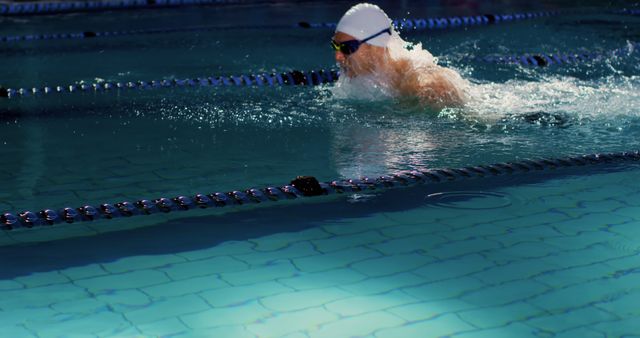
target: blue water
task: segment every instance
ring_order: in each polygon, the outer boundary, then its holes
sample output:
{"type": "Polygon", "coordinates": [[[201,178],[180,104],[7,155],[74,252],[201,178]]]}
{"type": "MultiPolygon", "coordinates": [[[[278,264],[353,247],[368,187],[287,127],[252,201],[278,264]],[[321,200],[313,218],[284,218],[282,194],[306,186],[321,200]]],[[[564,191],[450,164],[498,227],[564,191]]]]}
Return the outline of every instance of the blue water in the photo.
{"type": "MultiPolygon", "coordinates": [[[[611,165],[396,190],[234,209],[203,210],[0,233],[0,336],[227,336],[526,337],[629,337],[640,332],[637,282],[640,199],[635,165],[611,165]]],[[[470,62],[468,56],[616,49],[639,40],[638,17],[608,13],[632,4],[603,5],[593,1],[579,8],[551,2],[531,4],[462,2],[456,6],[422,2],[379,2],[391,17],[423,17],[563,9],[575,14],[490,26],[404,33],[403,37],[424,47],[471,82],[472,99],[466,108],[429,111],[392,101],[336,100],[329,85],[320,87],[162,89],[123,93],[71,94],[0,101],[0,211],[35,210],[287,184],[296,175],[314,175],[321,181],[387,173],[410,168],[455,167],[541,157],[638,150],[640,85],[637,51],[580,65],[538,68],[470,62]]],[[[6,43],[0,50],[0,84],[11,87],[53,85],[103,80],[123,81],[327,68],[334,66],[326,29],[223,29],[212,31],[97,39],[6,43]]],[[[96,30],[137,29],[209,24],[228,26],[307,21],[337,21],[351,2],[312,2],[129,11],[51,16],[0,18],[0,35],[96,30]]]]}

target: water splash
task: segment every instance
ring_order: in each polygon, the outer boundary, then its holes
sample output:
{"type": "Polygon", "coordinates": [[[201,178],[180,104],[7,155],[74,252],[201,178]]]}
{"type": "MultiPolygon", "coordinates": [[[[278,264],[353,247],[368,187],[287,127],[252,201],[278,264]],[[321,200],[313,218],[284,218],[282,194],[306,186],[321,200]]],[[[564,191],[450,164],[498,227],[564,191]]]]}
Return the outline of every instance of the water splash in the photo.
{"type": "MultiPolygon", "coordinates": [[[[373,64],[374,70],[367,74],[354,77],[342,75],[331,91],[336,99],[350,99],[368,101],[383,101],[396,98],[402,102],[417,101],[423,106],[431,106],[435,107],[453,104],[448,102],[464,101],[467,84],[456,71],[438,66],[438,60],[429,51],[423,48],[421,43],[414,44],[404,40],[394,31],[387,47],[388,53],[383,54],[379,61],[373,64]],[[418,95],[408,94],[414,87],[420,87],[418,95]],[[403,74],[396,74],[398,69],[404,69],[406,64],[406,69],[403,74]],[[416,73],[416,77],[410,76],[416,73]]],[[[371,67],[371,65],[363,65],[372,61],[368,59],[361,59],[350,56],[348,69],[341,65],[342,74],[347,74],[353,69],[363,69],[371,67]]]]}

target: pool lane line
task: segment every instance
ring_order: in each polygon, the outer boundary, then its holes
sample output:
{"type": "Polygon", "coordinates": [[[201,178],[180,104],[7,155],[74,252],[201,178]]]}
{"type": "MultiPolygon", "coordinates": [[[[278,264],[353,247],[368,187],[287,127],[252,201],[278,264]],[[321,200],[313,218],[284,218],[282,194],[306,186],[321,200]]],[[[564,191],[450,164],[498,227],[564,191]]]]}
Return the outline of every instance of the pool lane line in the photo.
{"type": "Polygon", "coordinates": [[[64,1],[44,2],[44,1],[20,3],[6,3],[0,4],[0,16],[19,16],[45,14],[63,14],[81,12],[94,12],[124,9],[141,9],[162,8],[192,6],[203,6],[227,4],[264,3],[268,1],[251,1],[251,2],[240,0],[90,0],[86,1],[64,1]]]}
{"type": "MultiPolygon", "coordinates": [[[[68,39],[86,39],[110,37],[115,37],[186,32],[209,31],[239,29],[294,29],[298,28],[313,29],[336,29],[337,22],[323,22],[313,23],[302,21],[295,24],[275,25],[252,25],[226,26],[206,25],[182,27],[164,27],[144,29],[101,31],[88,30],[64,33],[38,33],[22,35],[0,36],[0,42],[17,42],[68,39]]],[[[405,18],[393,20],[393,25],[400,31],[434,30],[494,24],[561,15],[560,11],[546,11],[544,12],[512,13],[508,14],[487,14],[471,16],[460,16],[425,18],[405,18]]]]}
{"type": "Polygon", "coordinates": [[[458,168],[450,168],[402,171],[374,178],[363,177],[358,179],[340,179],[327,182],[320,182],[313,176],[298,176],[287,185],[194,195],[190,197],[182,195],[171,198],[142,199],[135,202],[125,201],[113,204],[105,203],[95,206],[87,204],[77,208],[67,207],[58,210],[52,209],[43,209],[38,212],[26,211],[15,213],[5,212],[0,215],[0,227],[5,231],[23,228],[27,229],[48,226],[63,223],[74,223],[164,213],[202,208],[214,208],[255,204],[308,197],[379,191],[394,188],[443,183],[471,179],[529,173],[546,170],[621,162],[640,161],[640,151],[614,153],[594,154],[553,159],[534,159],[458,168]]]}
{"type": "Polygon", "coordinates": [[[493,54],[482,57],[477,57],[473,56],[463,58],[465,59],[479,62],[495,64],[513,64],[525,66],[533,66],[544,67],[556,65],[575,65],[603,59],[604,58],[615,56],[627,56],[636,51],[640,44],[637,42],[630,42],[626,46],[611,50],[605,51],[590,51],[570,53],[537,53],[513,54],[503,55],[493,54]]]}
{"type": "Polygon", "coordinates": [[[221,86],[234,87],[240,87],[255,86],[259,87],[274,86],[292,86],[299,85],[314,86],[337,81],[340,71],[332,69],[326,70],[322,69],[315,71],[293,71],[281,73],[238,75],[210,77],[201,77],[190,79],[180,79],[125,82],[103,82],[76,84],[64,86],[51,86],[35,87],[27,89],[23,88],[16,89],[0,87],[0,97],[11,98],[18,96],[45,95],[59,93],[90,92],[102,92],[116,90],[145,90],[158,88],[181,87],[217,87],[221,86]]]}
{"type": "MultiPolygon", "coordinates": [[[[117,82],[110,81],[52,86],[44,86],[28,88],[7,88],[0,86],[0,98],[12,98],[33,96],[40,97],[57,94],[83,92],[87,93],[91,92],[95,93],[112,91],[145,90],[161,88],[182,87],[180,88],[197,87],[264,87],[301,85],[306,86],[316,86],[337,81],[340,71],[333,69],[321,70],[303,71],[296,70],[282,73],[267,73],[209,77],[198,77],[190,79],[167,79],[161,80],[117,82]]],[[[465,57],[461,60],[494,64],[507,64],[538,67],[576,65],[593,61],[612,56],[627,56],[634,52],[640,45],[636,42],[629,42],[627,46],[608,51],[571,53],[530,53],[519,55],[490,55],[482,57],[465,57]]]]}

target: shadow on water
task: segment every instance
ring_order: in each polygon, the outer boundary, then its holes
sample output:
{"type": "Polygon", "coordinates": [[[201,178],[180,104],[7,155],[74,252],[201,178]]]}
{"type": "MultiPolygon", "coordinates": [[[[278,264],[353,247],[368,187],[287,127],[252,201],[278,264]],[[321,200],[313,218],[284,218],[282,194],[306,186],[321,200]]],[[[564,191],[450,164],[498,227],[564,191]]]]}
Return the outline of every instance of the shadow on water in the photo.
{"type": "MultiPolygon", "coordinates": [[[[638,165],[622,164],[606,164],[556,170],[547,170],[529,174],[453,182],[385,191],[362,203],[350,203],[342,198],[317,203],[283,204],[249,210],[238,210],[229,214],[186,218],[170,220],[162,224],[130,230],[113,232],[87,237],[72,238],[48,242],[0,247],[1,266],[0,278],[9,279],[34,273],[109,262],[122,258],[141,255],[162,255],[210,248],[227,241],[242,241],[285,232],[296,232],[321,226],[326,222],[364,217],[383,212],[407,211],[427,205],[437,206],[439,201],[426,197],[432,194],[447,191],[490,191],[499,188],[539,183],[548,180],[621,171],[638,170],[638,165]]],[[[425,226],[433,220],[424,220],[425,226]]]]}

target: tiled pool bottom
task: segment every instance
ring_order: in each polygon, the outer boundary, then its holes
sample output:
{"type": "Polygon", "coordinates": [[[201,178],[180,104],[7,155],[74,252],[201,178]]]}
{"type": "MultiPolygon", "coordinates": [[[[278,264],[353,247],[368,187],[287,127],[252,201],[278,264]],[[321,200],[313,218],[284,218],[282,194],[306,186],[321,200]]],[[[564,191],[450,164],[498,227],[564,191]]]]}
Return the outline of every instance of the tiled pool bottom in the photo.
{"type": "MultiPolygon", "coordinates": [[[[63,264],[52,270],[0,280],[0,337],[110,336],[249,337],[493,337],[631,337],[640,333],[640,260],[640,188],[638,170],[553,180],[525,185],[493,188],[485,197],[453,199],[457,196],[483,196],[475,192],[433,196],[406,210],[389,210],[336,220],[324,220],[312,226],[286,232],[279,231],[242,240],[227,240],[206,248],[164,252],[152,255],[123,255],[114,260],[72,266],[63,264]]],[[[32,255],[62,254],[54,243],[35,246],[32,255]]],[[[143,245],[147,237],[135,238],[143,245]]],[[[261,222],[260,217],[246,222],[261,222]]]]}

